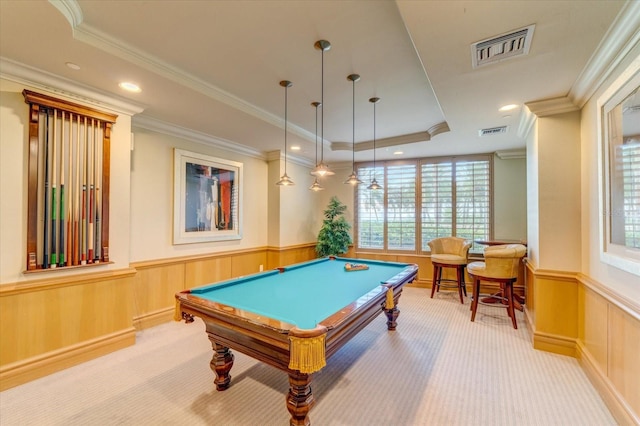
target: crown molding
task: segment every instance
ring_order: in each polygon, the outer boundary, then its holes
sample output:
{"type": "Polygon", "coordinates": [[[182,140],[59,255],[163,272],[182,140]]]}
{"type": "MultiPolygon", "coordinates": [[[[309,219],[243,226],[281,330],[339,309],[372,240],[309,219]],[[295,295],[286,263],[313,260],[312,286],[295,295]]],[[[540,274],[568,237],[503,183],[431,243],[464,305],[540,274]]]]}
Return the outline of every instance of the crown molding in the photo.
{"type": "MultiPolygon", "coordinates": [[[[429,130],[425,131],[379,139],[376,139],[375,144],[376,148],[382,148],[430,141],[435,135],[449,131],[448,123],[442,122],[431,127],[429,130]]],[[[350,142],[333,142],[329,145],[332,151],[351,151],[352,149],[357,152],[369,150],[372,150],[374,146],[373,140],[367,140],[355,144],[355,146],[350,142]]]]}
{"type": "Polygon", "coordinates": [[[572,100],[568,97],[558,97],[560,98],[555,98],[536,101],[525,103],[525,106],[534,114],[538,117],[541,117],[558,114],[575,111],[580,109],[580,107],[574,104],[572,100]]]}
{"type": "MultiPolygon", "coordinates": [[[[592,56],[571,88],[567,96],[541,100],[525,103],[531,113],[538,117],[564,113],[581,109],[615,69],[628,53],[632,49],[640,42],[640,1],[627,1],[603,38],[592,56]]],[[[519,135],[524,136],[531,130],[531,117],[524,117],[520,124],[519,135]]]]}
{"type": "Polygon", "coordinates": [[[148,117],[142,116],[134,116],[132,119],[132,129],[137,128],[144,129],[183,139],[235,153],[255,158],[262,160],[266,160],[266,156],[261,152],[249,147],[220,138],[213,137],[207,134],[182,127],[163,121],[148,117]]]}
{"type": "MultiPolygon", "coordinates": [[[[277,127],[284,129],[284,120],[278,116],[256,106],[179,68],[173,66],[123,41],[96,29],[83,21],[81,9],[76,0],[50,0],[55,7],[66,17],[72,28],[74,39],[90,45],[163,77],[178,84],[189,88],[205,96],[225,104],[277,127]]],[[[301,127],[291,123],[287,123],[288,131],[310,141],[315,141],[315,134],[301,127]]]]}
{"type": "Polygon", "coordinates": [[[83,20],[83,14],[81,8],[76,0],[49,0],[49,3],[53,5],[68,21],[72,27],[76,27],[76,26],[81,24],[83,20]]]}
{"type": "Polygon", "coordinates": [[[640,42],[640,1],[627,1],[605,35],[587,64],[569,91],[569,96],[579,108],[583,107],[633,47],[640,42]]]}
{"type": "Polygon", "coordinates": [[[505,150],[497,151],[495,153],[498,158],[502,160],[521,159],[527,158],[526,157],[526,149],[513,149],[509,150],[505,150]]]}
{"type": "Polygon", "coordinates": [[[142,112],[144,108],[133,103],[99,92],[94,89],[76,82],[0,56],[0,78],[4,79],[42,91],[67,100],[81,103],[102,110],[106,110],[118,114],[133,116],[142,112]]]}
{"type": "Polygon", "coordinates": [[[526,107],[522,109],[519,119],[519,122],[517,132],[517,136],[525,140],[534,125],[536,117],[530,110],[526,107]]]}
{"type": "MultiPolygon", "coordinates": [[[[286,158],[287,162],[299,165],[304,167],[311,168],[315,167],[314,163],[308,159],[295,156],[288,154],[286,158]]],[[[283,161],[285,160],[284,153],[280,150],[276,150],[274,151],[270,151],[266,153],[266,158],[267,162],[278,161],[276,160],[283,161]]]]}

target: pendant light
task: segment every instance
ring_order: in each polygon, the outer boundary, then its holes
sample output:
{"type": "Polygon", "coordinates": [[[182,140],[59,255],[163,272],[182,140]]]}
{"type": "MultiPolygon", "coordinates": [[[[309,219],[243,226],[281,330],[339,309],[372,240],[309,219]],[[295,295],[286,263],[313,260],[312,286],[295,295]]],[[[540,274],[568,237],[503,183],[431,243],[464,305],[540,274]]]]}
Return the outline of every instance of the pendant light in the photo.
{"type": "Polygon", "coordinates": [[[284,160],[285,170],[279,181],[278,180],[277,185],[284,186],[291,186],[295,184],[290,178],[287,174],[286,170],[287,164],[287,100],[288,88],[292,86],[292,82],[290,81],[284,80],[279,82],[279,85],[285,88],[285,115],[284,138],[284,160]]]}
{"type": "Polygon", "coordinates": [[[329,50],[331,46],[330,42],[325,40],[319,40],[314,45],[315,48],[321,50],[322,61],[321,76],[321,102],[322,107],[321,124],[321,134],[320,138],[321,144],[321,158],[320,163],[309,173],[318,177],[330,176],[336,174],[329,169],[328,165],[324,164],[323,159],[324,133],[323,135],[324,123],[324,52],[329,50]]]}
{"type": "Polygon", "coordinates": [[[362,183],[362,182],[358,177],[355,171],[355,82],[360,81],[360,76],[357,74],[351,74],[346,78],[352,82],[352,105],[353,103],[352,121],[353,125],[352,130],[352,172],[344,183],[349,184],[356,185],[362,183]]]}
{"type": "Polygon", "coordinates": [[[374,109],[374,113],[373,115],[374,119],[373,128],[373,153],[374,157],[373,164],[373,179],[371,180],[371,184],[366,189],[373,190],[378,190],[383,188],[379,185],[375,177],[376,167],[376,105],[381,99],[377,97],[373,97],[368,100],[373,104],[374,109]]]}
{"type": "MultiPolygon", "coordinates": [[[[311,105],[315,107],[315,121],[316,125],[315,134],[315,146],[316,164],[318,164],[318,126],[318,108],[322,104],[319,102],[312,102],[311,105]]],[[[308,189],[317,192],[325,189],[319,184],[317,177],[316,176],[313,184],[308,189]]]]}

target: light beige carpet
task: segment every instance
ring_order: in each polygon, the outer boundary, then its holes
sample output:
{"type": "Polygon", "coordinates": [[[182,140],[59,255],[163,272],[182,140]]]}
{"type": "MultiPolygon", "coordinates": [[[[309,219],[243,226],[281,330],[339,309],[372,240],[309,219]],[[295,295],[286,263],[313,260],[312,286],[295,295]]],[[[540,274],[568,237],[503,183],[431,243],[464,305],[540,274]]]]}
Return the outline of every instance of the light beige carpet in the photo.
{"type": "MultiPolygon", "coordinates": [[[[457,293],[440,293],[432,300],[427,289],[406,288],[401,298],[397,332],[388,332],[382,314],[331,358],[325,368],[315,375],[312,386],[317,402],[309,414],[313,425],[615,425],[614,420],[574,358],[533,350],[520,312],[520,329],[514,331],[504,310],[480,306],[475,324],[470,322],[469,299],[463,306],[457,301],[457,293]]],[[[289,416],[284,403],[289,381],[286,374],[236,352],[231,386],[227,391],[217,392],[213,383],[214,374],[209,368],[212,351],[200,320],[192,324],[170,323],[139,332],[137,345],[0,393],[0,425],[288,425],[289,416]]]]}

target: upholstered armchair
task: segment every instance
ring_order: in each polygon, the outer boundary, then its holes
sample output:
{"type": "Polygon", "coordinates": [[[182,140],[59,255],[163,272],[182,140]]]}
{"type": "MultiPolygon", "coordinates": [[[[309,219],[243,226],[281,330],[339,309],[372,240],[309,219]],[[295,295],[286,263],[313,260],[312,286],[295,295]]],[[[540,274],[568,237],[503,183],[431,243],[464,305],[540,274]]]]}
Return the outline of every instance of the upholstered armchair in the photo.
{"type": "Polygon", "coordinates": [[[431,297],[432,299],[437,289],[438,293],[441,287],[457,288],[461,303],[464,303],[463,294],[467,295],[464,277],[464,269],[468,262],[468,253],[471,246],[471,242],[462,238],[454,237],[440,237],[432,240],[428,242],[431,252],[431,259],[433,267],[433,275],[431,297]],[[456,268],[456,280],[446,279],[442,279],[442,268],[456,268]]]}
{"type": "Polygon", "coordinates": [[[497,295],[492,295],[491,299],[497,301],[499,306],[506,307],[509,315],[512,320],[513,327],[517,329],[513,291],[513,284],[517,280],[518,276],[519,265],[526,253],[526,246],[519,244],[508,244],[504,245],[489,246],[484,251],[484,262],[473,262],[467,265],[467,270],[473,281],[473,298],[471,308],[472,312],[471,321],[475,320],[476,312],[480,297],[480,281],[498,282],[501,287],[501,293],[497,295]]]}

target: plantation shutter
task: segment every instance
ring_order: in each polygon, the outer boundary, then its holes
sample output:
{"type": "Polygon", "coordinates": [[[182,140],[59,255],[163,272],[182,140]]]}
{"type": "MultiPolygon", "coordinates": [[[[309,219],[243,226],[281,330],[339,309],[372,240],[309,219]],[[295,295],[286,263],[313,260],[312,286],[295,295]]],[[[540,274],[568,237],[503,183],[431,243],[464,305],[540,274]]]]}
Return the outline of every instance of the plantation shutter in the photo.
{"type": "Polygon", "coordinates": [[[628,143],[621,147],[623,191],[624,193],[624,225],[625,245],[629,247],[640,248],[640,143],[628,143]]]}
{"type": "Polygon", "coordinates": [[[453,227],[453,203],[452,178],[453,166],[451,162],[444,163],[431,163],[422,165],[422,177],[421,188],[422,204],[421,217],[422,249],[424,251],[428,250],[428,242],[435,238],[449,236],[453,235],[452,231],[453,227]]]}
{"type": "MultiPolygon", "coordinates": [[[[363,180],[363,184],[358,185],[357,190],[357,228],[358,236],[357,240],[359,248],[374,249],[384,249],[384,229],[385,213],[384,198],[385,192],[384,188],[379,190],[370,190],[366,188],[373,177],[373,167],[362,167],[358,169],[358,176],[363,180]]],[[[376,179],[384,184],[384,167],[376,167],[376,179]]]]}
{"type": "MultiPolygon", "coordinates": [[[[490,170],[488,161],[465,161],[455,163],[455,188],[456,210],[455,236],[473,241],[489,239],[490,207],[490,170]]],[[[473,245],[476,250],[483,250],[480,246],[473,245]]]]}
{"type": "Polygon", "coordinates": [[[387,188],[387,206],[388,250],[415,250],[416,242],[416,184],[417,180],[416,171],[417,167],[416,164],[402,164],[402,165],[387,166],[387,178],[386,182],[387,188]]]}

